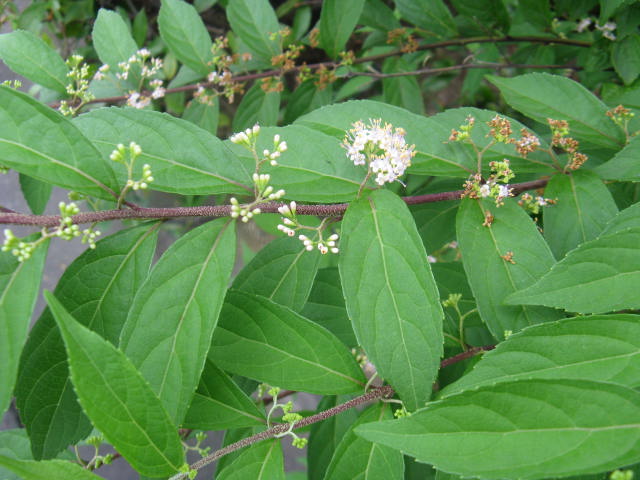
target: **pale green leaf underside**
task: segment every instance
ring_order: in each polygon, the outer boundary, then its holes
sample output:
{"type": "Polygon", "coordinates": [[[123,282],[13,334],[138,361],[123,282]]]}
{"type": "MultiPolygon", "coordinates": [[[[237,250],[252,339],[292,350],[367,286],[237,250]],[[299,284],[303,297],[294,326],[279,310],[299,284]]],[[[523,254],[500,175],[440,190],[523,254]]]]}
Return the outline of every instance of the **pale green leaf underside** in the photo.
{"type": "Polygon", "coordinates": [[[472,370],[456,382],[442,390],[440,396],[447,396],[458,392],[496,383],[529,378],[568,379],[580,379],[611,382],[634,388],[640,386],[640,315],[613,315],[578,317],[530,327],[500,343],[494,350],[485,354],[472,370]]]}
{"type": "Polygon", "coordinates": [[[178,433],[166,411],[145,380],[125,355],[111,344],[75,321],[50,292],[45,292],[45,296],[63,336],[68,354],[72,381],[80,403],[94,425],[140,474],[151,476],[166,476],[175,473],[184,462],[184,454],[178,433]]]}
{"type": "Polygon", "coordinates": [[[640,226],[608,234],[582,244],[570,253],[534,284],[508,297],[508,303],[513,304],[522,303],[558,307],[570,311],[584,313],[601,313],[626,309],[635,309],[640,307],[640,297],[637,292],[640,281],[640,226]]]}
{"type": "Polygon", "coordinates": [[[98,480],[102,478],[75,463],[63,460],[50,460],[44,461],[22,460],[15,459],[0,455],[0,466],[1,466],[27,480],[50,480],[54,479],[75,480],[98,480]]]}
{"type": "MultiPolygon", "coordinates": [[[[116,345],[120,331],[135,293],[147,275],[154,254],[158,224],[150,226],[143,225],[120,231],[97,242],[95,249],[88,249],[67,268],[56,286],[55,295],[75,319],[116,345]]],[[[29,434],[35,459],[52,458],[69,445],[86,436],[91,430],[90,424],[77,402],[69,377],[64,344],[50,310],[46,309],[32,329],[21,358],[19,378],[15,394],[18,407],[29,434]]]]}
{"type": "Polygon", "coordinates": [[[640,461],[640,393],[619,385],[589,381],[564,379],[560,380],[525,380],[489,386],[455,395],[429,405],[409,418],[387,422],[372,423],[358,427],[355,432],[369,440],[390,446],[446,472],[489,479],[538,479],[603,472],[640,461]]]}
{"type": "Polygon", "coordinates": [[[48,240],[45,245],[41,245],[27,261],[20,262],[9,252],[0,252],[0,416],[2,416],[9,405],[18,371],[19,358],[27,336],[32,314],[38,294],[48,248],[48,240]]]}
{"type": "Polygon", "coordinates": [[[57,52],[40,38],[30,31],[18,30],[0,35],[0,59],[16,73],[28,79],[45,87],[60,93],[66,93],[67,77],[68,68],[63,60],[57,52]]]}
{"type": "Polygon", "coordinates": [[[138,291],[121,334],[120,347],[149,383],[176,424],[181,424],[194,391],[198,384],[234,263],[236,245],[235,224],[226,219],[219,219],[207,223],[186,234],[167,250],[138,291]]]}
{"type": "Polygon", "coordinates": [[[193,70],[205,76],[213,69],[209,63],[213,59],[211,50],[212,44],[209,34],[201,18],[193,6],[179,0],[163,0],[161,6],[158,18],[159,31],[162,38],[176,58],[193,70]]]}

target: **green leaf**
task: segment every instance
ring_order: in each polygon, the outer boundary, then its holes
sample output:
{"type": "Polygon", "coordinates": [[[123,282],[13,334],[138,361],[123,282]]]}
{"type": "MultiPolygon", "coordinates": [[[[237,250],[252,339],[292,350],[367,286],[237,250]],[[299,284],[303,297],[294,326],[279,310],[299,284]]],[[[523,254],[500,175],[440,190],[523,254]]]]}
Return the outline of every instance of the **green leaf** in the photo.
{"type": "Polygon", "coordinates": [[[48,240],[44,245],[40,245],[34,252],[31,257],[23,262],[19,262],[10,252],[0,252],[0,416],[4,414],[9,405],[17,375],[20,355],[26,339],[33,311],[38,294],[48,247],[48,240]]]}
{"type": "Polygon", "coordinates": [[[0,86],[0,123],[3,127],[0,133],[0,157],[4,165],[40,180],[72,190],[105,199],[113,199],[118,188],[111,166],[100,160],[100,154],[71,122],[58,113],[25,94],[4,86],[0,86]]]}
{"type": "Polygon", "coordinates": [[[197,100],[193,100],[188,104],[183,113],[182,118],[196,125],[210,133],[216,136],[219,120],[219,101],[216,96],[211,105],[201,103],[197,100]]]}
{"type": "Polygon", "coordinates": [[[640,36],[636,34],[631,34],[618,41],[614,42],[611,57],[614,68],[623,81],[626,86],[634,82],[640,74],[640,36]]]}
{"type": "Polygon", "coordinates": [[[534,282],[550,269],[555,262],[551,252],[531,219],[515,201],[509,199],[499,208],[490,200],[481,201],[464,198],[458,211],[457,222],[458,240],[466,273],[477,303],[480,315],[496,339],[503,339],[506,331],[516,332],[527,326],[562,318],[562,313],[550,309],[505,305],[504,300],[508,295],[534,282]],[[486,213],[494,217],[490,227],[483,226],[486,213]],[[501,257],[513,252],[512,263],[501,257]]]}
{"type": "Polygon", "coordinates": [[[426,258],[426,254],[412,217],[405,203],[397,196],[387,190],[377,190],[367,197],[350,204],[344,217],[339,265],[342,286],[348,312],[357,338],[382,378],[390,382],[410,411],[420,407],[429,399],[443,351],[442,320],[443,314],[434,280],[426,258]]]}
{"type": "Polygon", "coordinates": [[[640,461],[640,393],[619,385],[581,380],[536,380],[502,383],[462,393],[431,404],[408,418],[394,421],[372,423],[358,427],[356,433],[371,441],[390,446],[446,472],[489,479],[507,478],[538,479],[602,472],[640,461]]]}
{"type": "Polygon", "coordinates": [[[617,232],[637,227],[640,227],[640,203],[636,203],[619,212],[606,226],[601,235],[601,236],[610,235],[617,232]]]}
{"type": "Polygon", "coordinates": [[[545,190],[545,196],[551,199],[558,200],[557,204],[544,209],[543,215],[544,225],[544,236],[556,258],[561,258],[578,245],[599,235],[609,220],[616,215],[618,211],[614,200],[611,194],[600,178],[592,172],[586,171],[576,171],[565,175],[561,174],[552,177],[545,190]]]}
{"type": "Polygon", "coordinates": [[[366,0],[366,7],[363,9],[358,23],[383,31],[388,31],[401,27],[400,22],[395,17],[392,9],[381,0],[366,0]]]}
{"type": "Polygon", "coordinates": [[[316,250],[308,252],[299,240],[294,238],[285,237],[276,239],[263,248],[240,272],[233,282],[233,288],[245,292],[263,296],[277,303],[290,308],[298,313],[303,307],[311,290],[320,260],[320,252],[316,250]]]}
{"type": "Polygon", "coordinates": [[[261,87],[259,82],[253,85],[243,97],[239,105],[233,120],[233,131],[240,131],[251,127],[257,123],[263,127],[277,124],[280,102],[280,92],[265,92],[261,87]]]}
{"type": "MultiPolygon", "coordinates": [[[[143,151],[135,163],[134,177],[139,179],[144,163],[151,165],[154,180],[149,186],[150,189],[182,194],[247,193],[247,186],[252,184],[250,173],[240,161],[213,135],[184,120],[178,119],[164,113],[128,108],[118,108],[114,107],[94,110],[75,119],[74,123],[98,148],[105,162],[112,162],[108,157],[119,143],[126,145],[133,141],[139,144],[143,151]]],[[[121,184],[127,181],[126,167],[118,164],[113,164],[121,184]]]]}
{"type": "Polygon", "coordinates": [[[457,35],[457,30],[450,12],[442,0],[396,0],[395,4],[402,17],[406,20],[434,35],[442,37],[453,36],[457,35]]]}
{"type": "Polygon", "coordinates": [[[255,59],[259,60],[267,66],[271,66],[271,58],[282,53],[278,39],[270,39],[270,35],[278,33],[280,27],[275,13],[268,0],[229,0],[226,12],[228,20],[234,33],[246,44],[255,59]]]}
{"type": "Polygon", "coordinates": [[[609,180],[614,180],[640,182],[640,164],[637,160],[640,153],[640,137],[636,137],[610,160],[597,167],[595,171],[600,177],[609,180]]]}
{"type": "Polygon", "coordinates": [[[132,30],[132,34],[136,43],[138,47],[142,47],[145,43],[147,35],[149,22],[144,7],[142,7],[135,16],[133,23],[132,30]]]}
{"type": "Polygon", "coordinates": [[[456,238],[455,225],[455,219],[459,204],[459,200],[447,201],[426,203],[409,206],[415,221],[420,235],[426,248],[427,252],[433,252],[439,249],[456,238]]]}
{"type": "MultiPolygon", "coordinates": [[[[15,460],[32,460],[29,438],[25,429],[17,429],[0,430],[0,458],[7,458],[15,460]]],[[[0,465],[0,477],[4,480],[22,480],[22,477],[5,468],[0,465]]]]}
{"type": "Polygon", "coordinates": [[[315,85],[315,80],[307,80],[297,87],[289,99],[284,117],[284,124],[290,124],[302,115],[321,107],[331,103],[333,94],[333,88],[332,83],[321,89],[315,85]]]}
{"type": "Polygon", "coordinates": [[[340,0],[325,0],[322,4],[320,19],[320,27],[319,41],[320,45],[331,58],[337,58],[339,53],[345,50],[346,45],[358,21],[364,6],[365,0],[352,0],[347,2],[340,0]]]}
{"type": "MultiPolygon", "coordinates": [[[[286,198],[292,200],[334,203],[352,200],[356,195],[361,183],[366,175],[366,168],[357,166],[347,159],[345,151],[336,139],[305,127],[294,124],[290,126],[277,128],[261,128],[257,146],[259,153],[264,149],[273,150],[273,136],[278,133],[282,140],[286,141],[288,148],[278,160],[278,165],[273,167],[267,165],[262,171],[271,175],[271,184],[286,190],[286,198]]],[[[229,148],[246,163],[254,161],[248,151],[242,147],[228,142],[229,148]]]]}
{"type": "Polygon", "coordinates": [[[285,480],[284,467],[284,461],[280,439],[273,439],[254,444],[242,451],[238,457],[225,468],[216,476],[216,480],[243,480],[247,479],[264,480],[285,480]]]}
{"type": "Polygon", "coordinates": [[[543,378],[548,379],[581,379],[615,383],[634,388],[640,386],[640,316],[620,314],[596,316],[577,317],[529,327],[498,344],[495,350],[485,353],[473,369],[459,380],[441,391],[440,396],[445,397],[466,390],[470,390],[482,386],[523,379],[543,378]]]}
{"type": "Polygon", "coordinates": [[[44,211],[51,195],[52,185],[35,179],[24,174],[20,174],[19,179],[21,190],[28,205],[34,215],[41,215],[44,211]]]}
{"type": "Polygon", "coordinates": [[[301,313],[305,317],[321,325],[333,333],[347,346],[352,348],[358,345],[346,310],[338,268],[332,267],[318,270],[311,292],[301,313]]]}
{"type": "Polygon", "coordinates": [[[209,34],[200,16],[193,6],[181,0],[162,0],[158,21],[160,35],[171,51],[179,60],[191,69],[203,75],[207,75],[213,68],[208,64],[212,58],[211,48],[212,44],[209,34]]]}
{"type": "Polygon", "coordinates": [[[148,278],[137,293],[121,334],[120,347],[149,383],[174,421],[179,425],[183,419],[200,378],[234,263],[236,245],[235,224],[226,218],[207,223],[189,232],[172,245],[154,267],[148,278]]]}
{"type": "Polygon", "coordinates": [[[56,479],[75,480],[98,480],[101,478],[88,470],[77,464],[69,461],[59,460],[36,461],[30,460],[19,460],[0,455],[0,466],[1,466],[20,476],[23,480],[47,480],[56,479]]]}
{"type": "MultiPolygon", "coordinates": [[[[351,426],[357,419],[357,413],[355,409],[348,409],[338,414],[330,417],[321,422],[317,422],[311,425],[307,450],[308,472],[308,480],[323,480],[325,477],[325,472],[338,445],[351,426]]],[[[319,403],[317,409],[317,413],[325,411],[349,400],[352,397],[342,396],[325,396],[319,403]]]]}
{"type": "Polygon", "coordinates": [[[453,0],[452,3],[457,12],[475,23],[482,25],[482,29],[497,29],[504,33],[509,33],[510,21],[509,14],[505,6],[504,0],[453,0]]]}
{"type": "Polygon", "coordinates": [[[80,403],[94,425],[114,447],[139,473],[149,476],[166,476],[175,473],[184,464],[184,455],[180,438],[168,414],[149,385],[127,357],[110,343],[77,322],[50,292],[45,292],[45,297],[60,329],[67,351],[72,381],[80,403]]]}
{"type": "MultiPolygon", "coordinates": [[[[416,76],[401,76],[395,77],[383,78],[382,82],[383,88],[383,97],[385,102],[394,105],[401,107],[422,116],[425,112],[421,89],[416,76]]],[[[392,57],[385,60],[383,66],[383,73],[388,73],[407,72],[415,70],[414,66],[401,57],[392,57]]]]}
{"type": "Polygon", "coordinates": [[[226,374],[215,366],[211,361],[207,360],[202,374],[198,388],[194,396],[183,423],[184,428],[215,430],[222,430],[230,428],[237,428],[265,424],[265,418],[263,412],[258,409],[255,404],[226,374]]]}
{"type": "Polygon", "coordinates": [[[382,403],[378,403],[371,406],[362,412],[357,420],[343,437],[337,447],[326,472],[324,480],[340,480],[344,479],[375,480],[401,479],[404,475],[404,462],[402,453],[389,447],[368,441],[356,435],[353,431],[360,425],[371,422],[378,422],[393,418],[390,405],[382,403]]]}
{"type": "Polygon", "coordinates": [[[637,287],[640,283],[640,226],[608,234],[582,244],[554,266],[549,272],[532,285],[511,295],[506,301],[510,304],[518,303],[550,306],[563,308],[569,311],[585,313],[601,313],[626,309],[640,308],[640,300],[637,287]]]}
{"type": "MultiPolygon", "coordinates": [[[[153,258],[159,224],[151,226],[143,225],[121,231],[97,242],[95,249],[88,249],[67,268],[58,283],[55,294],[66,309],[80,322],[115,344],[133,298],[146,276],[153,258]]],[[[90,433],[91,427],[77,402],[69,377],[66,352],[63,341],[50,311],[46,309],[32,329],[22,355],[16,393],[17,407],[31,439],[31,448],[36,459],[50,458],[90,433]]]]}
{"type": "Polygon", "coordinates": [[[97,54],[102,63],[109,65],[111,69],[115,69],[119,63],[127,61],[138,49],[136,42],[132,37],[129,27],[118,13],[101,8],[98,13],[93,29],[92,34],[93,44],[97,54]]]}
{"type": "Polygon", "coordinates": [[[216,365],[224,370],[284,388],[319,394],[330,394],[349,393],[360,390],[365,380],[362,372],[347,348],[328,331],[287,308],[274,303],[263,297],[231,290],[227,295],[209,353],[209,359],[216,365]]]}
{"type": "Polygon", "coordinates": [[[607,106],[582,85],[568,78],[544,73],[531,73],[512,78],[503,78],[489,75],[488,80],[498,88],[508,104],[525,115],[543,124],[547,124],[547,118],[569,121],[570,135],[590,144],[610,150],[619,150],[624,144],[624,133],[606,116],[607,106]]]}
{"type": "Polygon", "coordinates": [[[18,30],[0,35],[0,57],[5,64],[16,73],[28,79],[45,87],[60,93],[66,93],[67,78],[68,68],[59,54],[39,37],[29,31],[18,30]]]}

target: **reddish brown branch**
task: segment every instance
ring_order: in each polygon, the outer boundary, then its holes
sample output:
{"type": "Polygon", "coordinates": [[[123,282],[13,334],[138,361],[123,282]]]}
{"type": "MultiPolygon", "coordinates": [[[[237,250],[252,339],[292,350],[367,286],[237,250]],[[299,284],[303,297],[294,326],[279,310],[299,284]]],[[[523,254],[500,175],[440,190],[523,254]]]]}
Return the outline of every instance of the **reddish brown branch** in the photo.
{"type": "Polygon", "coordinates": [[[463,352],[452,357],[446,358],[441,361],[440,367],[443,368],[471,357],[483,352],[493,350],[495,347],[495,345],[489,345],[483,346],[473,347],[463,352]]]}
{"type": "MultiPolygon", "coordinates": [[[[326,410],[302,419],[293,425],[293,429],[304,427],[327,419],[357,406],[382,398],[389,398],[396,393],[390,385],[375,388],[364,394],[346,402],[326,410]]],[[[232,452],[266,439],[272,438],[289,430],[289,424],[279,424],[264,431],[236,442],[218,450],[212,454],[194,463],[189,467],[193,470],[197,470],[207,465],[232,452]]],[[[481,352],[493,349],[494,345],[474,347],[462,353],[441,361],[440,366],[442,368],[471,357],[481,352]]],[[[177,479],[181,476],[177,475],[171,478],[177,479]]]]}
{"type": "MultiPolygon", "coordinates": [[[[559,44],[580,47],[590,47],[591,43],[582,41],[552,37],[540,37],[530,36],[516,37],[507,36],[498,38],[486,37],[474,37],[448,40],[420,45],[416,51],[423,51],[454,46],[463,46],[475,43],[513,43],[526,42],[546,44],[559,44]]],[[[233,82],[245,82],[264,78],[280,76],[284,74],[297,73],[303,68],[313,70],[324,68],[337,68],[341,63],[333,61],[325,61],[306,65],[299,65],[285,71],[281,69],[274,69],[266,71],[233,76],[233,82]]],[[[479,66],[484,64],[472,67],[467,65],[450,66],[443,69],[423,69],[431,71],[427,73],[402,72],[402,75],[420,75],[424,74],[431,75],[442,73],[458,69],[479,68],[505,68],[509,67],[518,68],[568,68],[577,69],[573,66],[551,66],[497,64],[493,66],[479,66]]],[[[372,62],[395,56],[400,56],[406,53],[401,50],[394,50],[389,52],[354,59],[352,64],[360,64],[372,62]]],[[[171,88],[166,90],[166,94],[182,92],[195,91],[200,86],[210,87],[213,85],[206,83],[200,83],[171,88]]],[[[97,98],[86,103],[115,103],[125,100],[127,96],[120,96],[97,98]]],[[[58,106],[57,102],[50,105],[54,108],[58,106]]],[[[350,76],[362,75],[351,73],[350,76]]]]}
{"type": "MultiPolygon", "coordinates": [[[[73,224],[87,224],[120,219],[167,219],[185,217],[221,217],[230,216],[231,210],[231,205],[217,206],[180,207],[170,208],[149,208],[139,207],[132,209],[102,211],[81,213],[72,217],[73,224]]],[[[60,219],[59,215],[33,215],[16,213],[0,212],[0,224],[27,225],[43,227],[53,227],[59,225],[60,219]]],[[[343,203],[339,204],[311,205],[299,205],[296,212],[301,215],[310,215],[326,217],[335,217],[343,215],[349,204],[343,203]]],[[[454,191],[416,196],[403,197],[404,201],[410,205],[459,199],[463,191],[454,191]]],[[[542,179],[533,181],[510,185],[515,195],[525,191],[544,187],[548,180],[542,179]]],[[[278,208],[284,204],[272,202],[260,206],[262,213],[278,213],[278,208]]]]}
{"type": "Polygon", "coordinates": [[[514,64],[506,63],[504,64],[487,62],[479,64],[463,64],[446,67],[436,68],[426,68],[412,71],[387,73],[371,72],[351,72],[345,76],[350,77],[364,76],[379,79],[410,76],[423,76],[436,75],[455,71],[471,69],[492,69],[515,68],[544,69],[564,69],[581,70],[581,67],[570,65],[544,65],[522,64],[514,64]]]}

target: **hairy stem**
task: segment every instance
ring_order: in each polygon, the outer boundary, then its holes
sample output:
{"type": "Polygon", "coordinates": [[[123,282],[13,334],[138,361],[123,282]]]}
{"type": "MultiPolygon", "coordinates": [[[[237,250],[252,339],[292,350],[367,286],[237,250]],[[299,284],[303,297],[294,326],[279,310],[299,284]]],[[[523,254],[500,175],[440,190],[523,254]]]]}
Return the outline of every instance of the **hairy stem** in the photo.
{"type": "MultiPolygon", "coordinates": [[[[231,216],[231,205],[215,206],[178,207],[172,208],[150,208],[138,207],[121,210],[109,210],[80,213],[72,217],[72,224],[83,224],[122,219],[168,219],[184,217],[220,217],[231,216]]],[[[53,227],[60,224],[60,215],[35,215],[5,212],[0,210],[0,224],[27,225],[45,227],[53,227]]],[[[337,217],[342,216],[348,207],[348,202],[339,204],[311,205],[297,205],[297,215],[311,215],[327,217],[337,217]]],[[[410,205],[460,199],[463,190],[404,197],[403,200],[410,205]]],[[[547,178],[538,180],[509,185],[515,194],[544,187],[548,183],[547,178]]],[[[286,204],[277,202],[270,202],[260,206],[262,213],[279,213],[278,208],[286,204]]]]}

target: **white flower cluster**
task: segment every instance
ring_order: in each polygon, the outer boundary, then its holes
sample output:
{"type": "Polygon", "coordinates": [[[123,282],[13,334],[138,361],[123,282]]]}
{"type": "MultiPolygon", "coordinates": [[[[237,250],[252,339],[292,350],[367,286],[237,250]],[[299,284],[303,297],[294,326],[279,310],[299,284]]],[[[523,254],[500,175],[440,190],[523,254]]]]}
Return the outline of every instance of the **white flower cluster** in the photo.
{"type": "MultiPolygon", "coordinates": [[[[601,32],[603,37],[608,39],[612,41],[616,40],[616,36],[613,32],[615,31],[617,27],[616,23],[612,22],[607,22],[601,25],[596,22],[594,25],[596,29],[601,32]]],[[[589,16],[579,21],[575,29],[577,32],[581,33],[587,30],[588,27],[594,22],[589,16]]]]}
{"type": "Polygon", "coordinates": [[[365,165],[368,161],[369,167],[369,172],[376,175],[376,183],[382,185],[386,182],[392,182],[397,180],[411,164],[411,160],[415,154],[415,145],[408,145],[405,140],[406,132],[401,128],[394,128],[388,123],[382,124],[382,119],[370,119],[367,126],[361,121],[356,121],[345,137],[342,145],[347,151],[347,157],[356,165],[365,165]]]}

